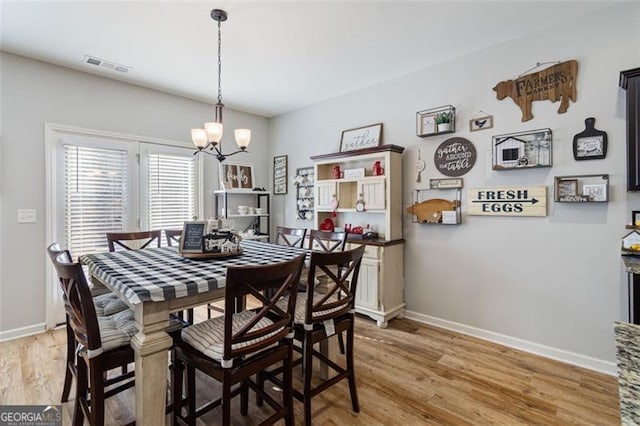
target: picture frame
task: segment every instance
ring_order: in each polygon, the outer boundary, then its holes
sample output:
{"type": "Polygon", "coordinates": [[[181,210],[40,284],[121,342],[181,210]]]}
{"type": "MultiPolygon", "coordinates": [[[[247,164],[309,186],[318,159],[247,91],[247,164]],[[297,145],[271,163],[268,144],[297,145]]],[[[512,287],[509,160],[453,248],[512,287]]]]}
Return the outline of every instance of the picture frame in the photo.
{"type": "Polygon", "coordinates": [[[632,220],[631,225],[636,227],[640,227],[640,211],[632,211],[632,220]]]}
{"type": "Polygon", "coordinates": [[[607,201],[607,184],[584,184],[582,190],[582,196],[588,197],[589,201],[596,202],[600,201],[602,202],[607,201]]]}
{"type": "Polygon", "coordinates": [[[557,184],[558,198],[574,197],[578,195],[578,179],[564,179],[563,180],[559,180],[557,184]]]}
{"type": "Polygon", "coordinates": [[[280,195],[287,194],[288,190],[288,155],[281,155],[273,158],[273,195],[280,195]]]}
{"type": "Polygon", "coordinates": [[[381,144],[383,123],[374,124],[342,131],[340,146],[340,152],[346,152],[361,149],[377,147],[381,144]]]}
{"type": "Polygon", "coordinates": [[[417,113],[417,136],[421,137],[426,135],[433,134],[437,132],[436,121],[436,114],[431,114],[421,111],[417,113]]]}
{"type": "Polygon", "coordinates": [[[575,135],[573,139],[573,155],[575,160],[579,161],[583,160],[604,159],[606,156],[607,147],[608,143],[607,138],[607,133],[595,128],[595,118],[589,116],[585,121],[585,130],[575,135]]]}
{"type": "Polygon", "coordinates": [[[530,131],[520,132],[493,136],[492,141],[492,158],[493,170],[502,170],[547,167],[552,167],[552,132],[550,128],[543,128],[530,131]]]}
{"type": "Polygon", "coordinates": [[[576,138],[574,153],[574,159],[578,160],[595,159],[600,159],[605,157],[604,144],[604,137],[600,135],[601,136],[592,136],[576,138]]]}
{"type": "Polygon", "coordinates": [[[485,130],[493,128],[493,115],[485,115],[483,116],[478,116],[473,118],[469,120],[469,128],[470,132],[485,130]]]}
{"type": "Polygon", "coordinates": [[[238,163],[224,162],[219,164],[219,180],[221,189],[228,191],[252,191],[255,185],[254,180],[254,168],[253,164],[247,163],[238,163]]]}
{"type": "Polygon", "coordinates": [[[179,250],[180,253],[203,253],[203,238],[207,230],[207,221],[190,221],[184,223],[182,234],[180,239],[179,250]]]}

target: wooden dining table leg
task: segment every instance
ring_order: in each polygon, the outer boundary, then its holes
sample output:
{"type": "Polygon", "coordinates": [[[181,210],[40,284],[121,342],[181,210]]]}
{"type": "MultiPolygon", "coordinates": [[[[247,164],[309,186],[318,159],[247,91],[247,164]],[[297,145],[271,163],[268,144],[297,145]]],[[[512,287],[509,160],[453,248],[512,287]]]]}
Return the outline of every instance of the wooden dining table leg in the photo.
{"type": "MultiPolygon", "coordinates": [[[[333,335],[327,339],[322,340],[319,344],[320,346],[320,352],[336,363],[338,351],[338,346],[337,335],[333,335]]],[[[324,363],[320,363],[320,377],[325,380],[329,378],[330,368],[324,363]]]]}
{"type": "Polygon", "coordinates": [[[131,339],[131,344],[135,352],[135,401],[136,425],[164,425],[165,421],[168,351],[172,345],[172,340],[164,330],[169,324],[168,310],[157,309],[158,307],[151,304],[144,303],[136,306],[135,317],[139,332],[131,339]]]}

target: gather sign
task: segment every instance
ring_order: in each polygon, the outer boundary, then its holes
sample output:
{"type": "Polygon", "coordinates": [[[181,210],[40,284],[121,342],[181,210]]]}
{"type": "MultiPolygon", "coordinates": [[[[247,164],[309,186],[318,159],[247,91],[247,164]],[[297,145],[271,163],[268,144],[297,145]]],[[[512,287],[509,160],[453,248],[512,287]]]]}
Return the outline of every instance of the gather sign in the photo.
{"type": "Polygon", "coordinates": [[[474,166],[477,157],[476,150],[472,142],[464,138],[458,137],[453,137],[442,142],[435,152],[434,157],[434,162],[437,170],[446,176],[457,177],[464,175],[474,166]]]}

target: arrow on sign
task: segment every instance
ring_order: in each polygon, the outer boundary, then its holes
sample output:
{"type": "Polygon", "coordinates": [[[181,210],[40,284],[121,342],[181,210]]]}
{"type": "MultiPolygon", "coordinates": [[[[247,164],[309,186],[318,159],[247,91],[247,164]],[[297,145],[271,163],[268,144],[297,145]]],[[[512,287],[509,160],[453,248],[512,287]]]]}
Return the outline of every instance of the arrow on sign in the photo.
{"type": "Polygon", "coordinates": [[[528,203],[535,204],[540,200],[533,198],[530,200],[479,200],[472,200],[472,202],[477,203],[528,203]]]}

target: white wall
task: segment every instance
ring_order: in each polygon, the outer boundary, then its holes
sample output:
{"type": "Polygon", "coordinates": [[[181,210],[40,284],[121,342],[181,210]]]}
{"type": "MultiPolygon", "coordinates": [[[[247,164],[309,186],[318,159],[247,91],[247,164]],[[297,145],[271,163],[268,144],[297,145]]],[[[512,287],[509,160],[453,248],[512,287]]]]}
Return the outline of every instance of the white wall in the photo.
{"type": "MultiPolygon", "coordinates": [[[[2,153],[0,165],[1,222],[0,263],[0,333],[23,327],[40,326],[45,320],[45,249],[50,242],[45,240],[45,161],[44,126],[46,122],[134,135],[181,141],[190,147],[190,128],[201,126],[213,116],[213,106],[179,97],[44,63],[5,53],[0,53],[1,75],[1,105],[2,153]],[[37,208],[38,221],[34,224],[16,224],[16,211],[20,208],[37,208]]],[[[257,182],[269,182],[269,163],[264,160],[268,153],[268,121],[264,118],[227,109],[225,113],[226,140],[232,141],[232,129],[239,127],[251,127],[253,134],[249,155],[232,157],[256,164],[257,182]]],[[[212,214],[212,190],[218,188],[217,161],[207,155],[205,160],[204,187],[205,218],[212,214]]],[[[235,142],[226,142],[227,149],[235,146],[235,142]]]]}
{"type": "MultiPolygon", "coordinates": [[[[341,130],[383,121],[383,142],[404,146],[404,207],[411,204],[411,189],[428,186],[428,178],[444,178],[434,168],[432,159],[436,147],[450,135],[420,139],[415,134],[415,111],[451,103],[457,108],[457,135],[473,141],[479,154],[475,167],[464,177],[463,222],[460,226],[415,225],[407,214],[404,218],[405,254],[405,301],[415,317],[458,324],[548,347],[608,362],[614,361],[613,321],[626,318],[626,279],[620,258],[620,238],[625,232],[624,225],[630,221],[630,210],[640,207],[638,194],[626,194],[624,92],[617,87],[619,71],[640,66],[640,12],[638,3],[626,3],[522,39],[496,46],[458,59],[272,119],[270,129],[273,156],[288,153],[291,175],[297,167],[312,165],[308,156],[338,151],[341,130]],[[538,62],[578,59],[578,99],[563,116],[556,113],[559,103],[535,102],[533,108],[534,120],[521,124],[519,109],[509,98],[499,102],[491,88],[499,81],[514,77],[538,62]],[[508,185],[547,185],[549,206],[547,218],[526,218],[466,216],[466,188],[508,185]],[[491,171],[491,135],[547,127],[553,129],[553,167],[533,170],[491,171]],[[610,176],[611,201],[606,204],[561,204],[553,202],[553,176],[607,172],[610,176]],[[596,117],[596,128],[608,131],[609,149],[605,160],[575,162],[572,155],[572,136],[583,130],[585,117],[596,117]],[[468,120],[480,110],[493,114],[496,126],[490,130],[468,133],[468,120]],[[413,165],[419,148],[428,165],[420,185],[416,185],[413,165]]],[[[289,225],[312,225],[294,220],[295,196],[292,191],[277,202],[277,217],[289,225]]],[[[428,40],[423,51],[406,54],[428,54],[428,40]]]]}

